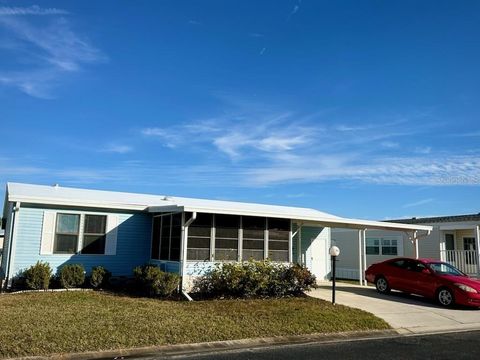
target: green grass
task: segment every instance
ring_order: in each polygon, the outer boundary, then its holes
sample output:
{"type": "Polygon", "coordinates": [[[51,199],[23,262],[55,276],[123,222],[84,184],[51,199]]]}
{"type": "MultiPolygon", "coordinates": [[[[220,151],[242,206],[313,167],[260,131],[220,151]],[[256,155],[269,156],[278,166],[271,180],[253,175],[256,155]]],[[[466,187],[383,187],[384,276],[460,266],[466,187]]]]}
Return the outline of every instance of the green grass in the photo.
{"type": "Polygon", "coordinates": [[[219,301],[177,302],[112,295],[96,292],[62,292],[58,293],[37,293],[15,294],[0,296],[0,357],[7,357],[128,348],[153,345],[176,344],[257,337],[380,329],[389,328],[385,322],[366,312],[338,305],[334,306],[324,301],[311,298],[301,298],[258,300],[223,300],[219,301]]]}

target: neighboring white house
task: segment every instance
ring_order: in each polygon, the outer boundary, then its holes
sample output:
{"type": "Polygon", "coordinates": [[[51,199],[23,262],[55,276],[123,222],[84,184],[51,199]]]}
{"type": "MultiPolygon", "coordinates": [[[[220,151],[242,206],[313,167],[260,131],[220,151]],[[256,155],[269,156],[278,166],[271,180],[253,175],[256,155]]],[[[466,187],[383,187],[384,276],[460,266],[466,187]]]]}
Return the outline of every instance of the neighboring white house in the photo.
{"type": "MultiPolygon", "coordinates": [[[[433,229],[431,233],[418,241],[418,257],[447,261],[469,275],[480,275],[479,261],[480,245],[480,214],[476,214],[449,216],[388,220],[392,223],[431,225],[433,229]]],[[[399,231],[366,230],[366,245],[365,250],[367,267],[374,263],[399,256],[415,257],[415,253],[411,238],[411,234],[399,231]]],[[[341,250],[337,265],[339,277],[350,279],[359,279],[359,264],[358,249],[352,248],[351,244],[358,236],[356,231],[345,229],[332,229],[332,243],[338,246],[341,250]]]]}

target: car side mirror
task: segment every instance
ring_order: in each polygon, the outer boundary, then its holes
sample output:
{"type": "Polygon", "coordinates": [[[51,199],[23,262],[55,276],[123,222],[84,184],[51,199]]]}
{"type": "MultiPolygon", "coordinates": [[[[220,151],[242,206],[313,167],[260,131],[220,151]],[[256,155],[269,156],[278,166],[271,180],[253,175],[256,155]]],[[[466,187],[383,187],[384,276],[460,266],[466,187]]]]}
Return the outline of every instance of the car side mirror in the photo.
{"type": "Polygon", "coordinates": [[[431,274],[431,271],[429,269],[425,268],[421,271],[423,274],[429,274],[427,275],[431,274]]]}

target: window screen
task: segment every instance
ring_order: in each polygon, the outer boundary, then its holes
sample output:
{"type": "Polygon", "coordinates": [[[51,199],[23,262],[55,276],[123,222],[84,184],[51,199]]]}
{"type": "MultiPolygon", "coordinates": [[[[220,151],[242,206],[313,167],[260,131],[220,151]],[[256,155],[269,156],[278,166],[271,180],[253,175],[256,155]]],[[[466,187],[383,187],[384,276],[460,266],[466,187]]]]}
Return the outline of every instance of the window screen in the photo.
{"type": "Polygon", "coordinates": [[[198,213],[196,219],[192,223],[189,228],[188,233],[188,239],[187,260],[199,260],[206,261],[210,260],[210,251],[211,231],[213,223],[213,215],[211,214],[198,213]]]}
{"type": "Polygon", "coordinates": [[[240,217],[232,215],[215,215],[215,260],[238,260],[238,237],[240,221],[240,217]]]}
{"type": "Polygon", "coordinates": [[[84,222],[84,228],[83,241],[81,253],[84,254],[105,254],[105,248],[106,226],[107,216],[105,215],[85,215],[84,222]]]}
{"type": "Polygon", "coordinates": [[[290,219],[284,219],[268,218],[268,258],[273,261],[280,261],[285,262],[289,261],[289,248],[290,226],[290,219]]]}
{"type": "Polygon", "coordinates": [[[258,260],[264,260],[264,247],[266,224],[266,218],[260,217],[246,217],[248,216],[242,218],[243,236],[243,250],[242,259],[245,260],[251,259],[258,260]]]}
{"type": "Polygon", "coordinates": [[[77,252],[79,233],[80,214],[69,214],[57,213],[55,238],[54,243],[54,253],[61,254],[74,254],[77,252]]]}

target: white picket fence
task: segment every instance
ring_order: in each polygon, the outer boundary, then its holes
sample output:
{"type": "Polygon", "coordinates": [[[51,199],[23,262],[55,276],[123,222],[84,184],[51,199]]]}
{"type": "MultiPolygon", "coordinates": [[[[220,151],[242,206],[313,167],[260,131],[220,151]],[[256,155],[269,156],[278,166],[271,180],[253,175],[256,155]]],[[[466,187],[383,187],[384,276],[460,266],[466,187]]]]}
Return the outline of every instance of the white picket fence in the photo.
{"type": "Polygon", "coordinates": [[[441,250],[441,259],[446,262],[454,266],[463,272],[469,275],[477,275],[479,270],[478,265],[478,253],[474,250],[441,250]]]}

